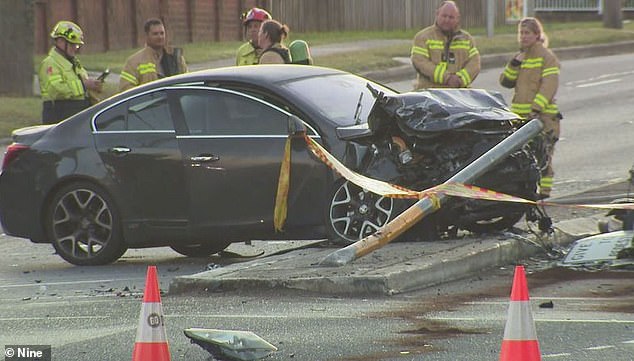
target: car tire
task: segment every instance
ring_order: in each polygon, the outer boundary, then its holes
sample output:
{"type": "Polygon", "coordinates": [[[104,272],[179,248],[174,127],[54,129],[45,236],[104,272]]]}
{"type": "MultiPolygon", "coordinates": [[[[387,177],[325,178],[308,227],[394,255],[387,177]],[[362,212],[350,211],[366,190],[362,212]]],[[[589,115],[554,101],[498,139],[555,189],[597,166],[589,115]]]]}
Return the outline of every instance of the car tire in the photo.
{"type": "Polygon", "coordinates": [[[194,244],[174,245],[170,246],[171,249],[180,254],[188,257],[197,258],[204,258],[222,251],[228,247],[232,243],[226,241],[225,242],[194,244]]]}
{"type": "Polygon", "coordinates": [[[333,186],[329,195],[326,207],[326,226],[329,239],[338,244],[347,245],[358,241],[374,233],[396,216],[395,201],[391,198],[381,196],[368,191],[344,179],[339,179],[333,186]]]}
{"type": "Polygon", "coordinates": [[[506,230],[511,228],[520,221],[527,211],[529,206],[525,205],[514,205],[510,206],[506,214],[502,216],[485,219],[473,222],[466,225],[463,228],[476,234],[480,234],[493,233],[506,230]]]}
{"type": "Polygon", "coordinates": [[[101,265],[111,263],[118,259],[127,249],[123,240],[120,217],[114,202],[107,192],[100,187],[88,182],[75,182],[64,186],[56,191],[49,204],[44,219],[46,232],[57,253],[65,260],[74,265],[101,265]]]}

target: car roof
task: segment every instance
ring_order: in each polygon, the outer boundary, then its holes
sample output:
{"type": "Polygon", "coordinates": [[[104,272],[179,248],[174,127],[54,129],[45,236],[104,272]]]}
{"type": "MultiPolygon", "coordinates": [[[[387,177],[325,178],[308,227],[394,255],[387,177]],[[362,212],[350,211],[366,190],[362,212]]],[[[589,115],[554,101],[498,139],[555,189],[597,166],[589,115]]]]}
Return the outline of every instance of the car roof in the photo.
{"type": "Polygon", "coordinates": [[[301,78],[329,75],[344,75],[349,73],[340,70],[316,66],[284,64],[272,64],[268,65],[234,66],[195,71],[163,79],[153,83],[155,86],[170,85],[202,81],[221,81],[225,80],[238,81],[247,81],[251,83],[262,84],[282,83],[301,78]]]}

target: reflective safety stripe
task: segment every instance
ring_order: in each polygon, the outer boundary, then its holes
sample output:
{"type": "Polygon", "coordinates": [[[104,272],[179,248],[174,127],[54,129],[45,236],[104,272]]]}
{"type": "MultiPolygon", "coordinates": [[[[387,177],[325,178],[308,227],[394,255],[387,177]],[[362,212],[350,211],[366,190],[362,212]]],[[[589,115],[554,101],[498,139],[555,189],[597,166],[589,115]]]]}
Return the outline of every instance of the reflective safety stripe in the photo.
{"type": "Polygon", "coordinates": [[[135,76],[127,72],[123,71],[120,73],[120,77],[136,86],[137,84],[138,86],[138,81],[135,76]]]}
{"type": "Polygon", "coordinates": [[[553,115],[554,114],[558,114],[559,112],[558,105],[556,104],[549,104],[541,111],[544,113],[553,115]]]}
{"type": "MultiPolygon", "coordinates": [[[[511,103],[511,111],[520,115],[526,115],[532,111],[532,104],[522,103],[511,103]]],[[[555,115],[559,113],[558,104],[550,104],[548,103],[544,106],[541,106],[537,100],[535,100],[535,104],[539,104],[542,108],[540,112],[551,115],[555,115]]]]}
{"type": "Polygon", "coordinates": [[[463,69],[456,73],[456,74],[462,81],[464,86],[468,86],[472,81],[472,80],[469,74],[466,69],[463,69]]]}
{"type": "Polygon", "coordinates": [[[447,62],[440,62],[436,67],[434,73],[434,82],[440,84],[444,83],[444,77],[447,67],[447,62]]]}
{"type": "Polygon", "coordinates": [[[160,302],[143,302],[139,318],[139,326],[137,330],[136,342],[167,342],[164,323],[164,317],[161,304],[160,302]]]}
{"type": "Polygon", "coordinates": [[[450,49],[464,49],[466,50],[471,48],[469,40],[455,40],[457,41],[453,41],[450,46],[450,49]]]}
{"type": "Polygon", "coordinates": [[[150,73],[155,73],[157,72],[156,68],[156,64],[152,63],[145,63],[143,64],[139,64],[137,67],[138,72],[142,75],[150,73]]]}
{"type": "Polygon", "coordinates": [[[429,54],[429,50],[425,48],[416,46],[413,46],[411,52],[412,55],[416,54],[421,55],[428,58],[430,57],[429,54]]]}
{"type": "Polygon", "coordinates": [[[536,94],[534,99],[533,102],[538,105],[543,109],[545,109],[548,104],[548,99],[543,95],[539,93],[537,94],[536,94]]]}
{"type": "Polygon", "coordinates": [[[504,70],[504,75],[507,79],[512,80],[517,80],[519,72],[518,70],[511,68],[507,66],[504,70]]]}
{"type": "Polygon", "coordinates": [[[469,58],[473,58],[472,57],[479,54],[479,52],[477,48],[475,47],[471,47],[473,48],[469,49],[469,58]]]}
{"type": "Polygon", "coordinates": [[[436,50],[444,50],[444,42],[440,40],[438,40],[428,39],[426,43],[429,48],[429,49],[436,50]]]}
{"type": "Polygon", "coordinates": [[[553,185],[553,177],[547,176],[545,176],[541,178],[539,184],[540,188],[545,188],[552,189],[553,185]]]}
{"type": "Polygon", "coordinates": [[[531,104],[516,103],[512,103],[511,106],[511,111],[516,113],[520,115],[525,115],[531,112],[531,104]]]}
{"type": "Polygon", "coordinates": [[[546,77],[546,76],[559,74],[560,72],[559,68],[555,67],[549,67],[551,68],[547,68],[543,69],[542,73],[542,77],[546,77]]]}
{"type": "Polygon", "coordinates": [[[543,57],[539,57],[537,58],[532,58],[524,59],[521,65],[521,68],[526,69],[539,68],[543,66],[544,62],[544,58],[543,57]]]}

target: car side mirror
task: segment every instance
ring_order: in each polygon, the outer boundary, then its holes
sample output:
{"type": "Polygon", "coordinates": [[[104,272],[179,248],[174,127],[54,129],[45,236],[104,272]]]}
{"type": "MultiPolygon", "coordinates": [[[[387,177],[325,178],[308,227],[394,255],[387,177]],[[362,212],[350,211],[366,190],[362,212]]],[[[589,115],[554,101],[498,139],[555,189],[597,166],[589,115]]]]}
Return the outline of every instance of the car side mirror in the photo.
{"type": "Polygon", "coordinates": [[[288,118],[288,134],[291,135],[297,135],[301,134],[306,133],[307,129],[305,125],[302,120],[298,117],[294,115],[290,115],[288,118]]]}

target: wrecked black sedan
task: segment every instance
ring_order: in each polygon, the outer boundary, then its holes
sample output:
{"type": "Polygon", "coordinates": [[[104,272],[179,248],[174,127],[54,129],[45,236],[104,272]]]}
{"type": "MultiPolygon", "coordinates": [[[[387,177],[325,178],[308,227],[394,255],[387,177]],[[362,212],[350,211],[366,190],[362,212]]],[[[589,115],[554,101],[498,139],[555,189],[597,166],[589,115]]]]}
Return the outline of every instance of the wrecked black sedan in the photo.
{"type": "MultiPolygon", "coordinates": [[[[233,242],[255,239],[311,239],[328,237],[348,244],[371,234],[395,217],[408,203],[369,193],[344,179],[309,152],[302,133],[314,139],[349,168],[369,176],[418,189],[441,182],[514,130],[515,115],[489,119],[489,113],[478,118],[481,122],[457,122],[421,136],[402,129],[403,112],[422,101],[426,94],[416,93],[401,98],[396,92],[360,77],[342,71],[312,66],[274,65],[206,70],[163,79],[120,93],[55,125],[38,126],[15,130],[4,159],[0,182],[0,219],[6,234],[41,243],[51,243],[62,258],[75,265],[93,265],[114,262],[129,248],[168,246],[187,256],[205,256],[221,251],[233,242]],[[288,213],[282,232],[274,230],[274,208],[285,145],[290,136],[290,185],[287,197],[288,213]]],[[[531,161],[515,155],[488,179],[504,178],[516,185],[507,189],[518,195],[531,196],[536,180],[528,176],[531,161]]],[[[459,224],[475,231],[512,226],[525,209],[519,207],[511,212],[483,211],[459,224]]],[[[490,207],[462,201],[460,206],[443,218],[490,207]]],[[[485,109],[504,108],[503,102],[478,106],[468,111],[481,113],[485,109]]],[[[434,233],[457,222],[451,220],[434,224],[434,233]]],[[[452,95],[448,102],[465,98],[467,93],[452,95]]],[[[484,98],[495,99],[494,95],[482,92],[484,98]]],[[[450,94],[440,90],[427,94],[450,94]]],[[[497,186],[484,180],[482,186],[497,186]]]]}

